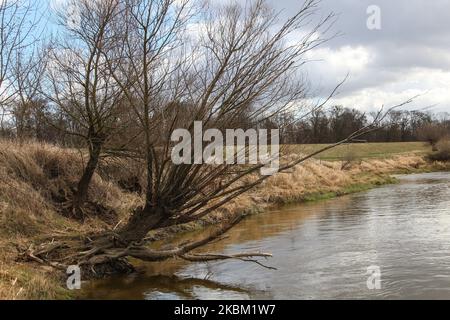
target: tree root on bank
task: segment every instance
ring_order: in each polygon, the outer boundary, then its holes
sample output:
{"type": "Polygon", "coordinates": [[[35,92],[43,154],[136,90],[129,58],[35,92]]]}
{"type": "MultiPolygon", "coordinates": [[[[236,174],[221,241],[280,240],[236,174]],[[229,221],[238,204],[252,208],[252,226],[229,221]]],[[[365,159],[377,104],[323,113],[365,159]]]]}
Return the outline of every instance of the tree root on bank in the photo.
{"type": "Polygon", "coordinates": [[[59,204],[56,209],[63,216],[77,221],[84,222],[87,217],[97,217],[101,220],[108,223],[112,224],[117,223],[118,217],[116,212],[112,209],[106,207],[98,203],[90,201],[86,201],[82,207],[76,206],[73,202],[73,200],[68,200],[64,202],[59,204]]]}
{"type": "Polygon", "coordinates": [[[186,243],[166,250],[155,250],[145,246],[145,241],[127,243],[118,234],[113,232],[76,238],[72,236],[65,239],[61,238],[57,241],[53,241],[41,244],[37,246],[32,245],[22,253],[22,258],[54,267],[65,272],[69,266],[76,265],[81,267],[84,272],[85,277],[99,277],[114,273],[127,273],[135,270],[126,258],[133,258],[148,262],[156,262],[174,258],[178,258],[194,262],[207,262],[233,259],[255,263],[265,268],[274,269],[259,262],[256,258],[271,258],[272,254],[256,252],[242,253],[233,255],[213,254],[196,254],[191,252],[218,239],[244,218],[240,216],[219,228],[203,239],[186,243]]]}
{"type": "Polygon", "coordinates": [[[61,189],[56,192],[52,192],[51,197],[55,205],[55,209],[63,216],[77,221],[84,222],[87,217],[97,217],[101,220],[108,223],[112,224],[117,223],[118,217],[117,213],[112,209],[105,206],[100,203],[95,202],[90,200],[84,201],[82,206],[76,204],[75,197],[76,189],[70,188],[69,190],[61,189]]]}

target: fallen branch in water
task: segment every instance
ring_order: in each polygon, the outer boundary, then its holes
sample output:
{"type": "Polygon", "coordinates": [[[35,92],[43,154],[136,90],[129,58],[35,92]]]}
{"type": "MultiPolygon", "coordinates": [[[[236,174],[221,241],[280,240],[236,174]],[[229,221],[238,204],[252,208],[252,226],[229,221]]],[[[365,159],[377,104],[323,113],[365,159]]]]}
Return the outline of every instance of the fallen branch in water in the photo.
{"type": "Polygon", "coordinates": [[[267,269],[274,270],[278,270],[273,267],[267,266],[263,264],[257,260],[249,258],[261,257],[266,258],[270,258],[274,256],[272,254],[264,253],[241,253],[233,255],[213,254],[202,254],[184,255],[180,257],[183,259],[192,262],[206,262],[215,261],[230,260],[234,259],[239,260],[246,262],[250,262],[255,263],[267,269]]]}

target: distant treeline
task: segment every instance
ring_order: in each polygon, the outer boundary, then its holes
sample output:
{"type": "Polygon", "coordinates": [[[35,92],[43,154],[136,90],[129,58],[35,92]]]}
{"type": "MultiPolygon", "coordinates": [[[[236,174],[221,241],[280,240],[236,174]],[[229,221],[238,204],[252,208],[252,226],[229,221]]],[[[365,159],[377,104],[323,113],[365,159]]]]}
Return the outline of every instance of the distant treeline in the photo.
{"type": "MultiPolygon", "coordinates": [[[[271,125],[275,127],[279,127],[281,131],[281,139],[283,144],[320,144],[335,143],[344,139],[354,132],[364,127],[370,123],[376,115],[375,113],[369,114],[364,113],[356,109],[347,108],[340,106],[335,106],[328,110],[315,110],[298,120],[292,117],[284,115],[278,117],[271,125]]],[[[450,135],[450,114],[444,113],[437,113],[417,111],[408,111],[400,110],[389,113],[382,123],[378,130],[372,132],[359,139],[369,142],[405,142],[438,140],[443,137],[450,135]]]]}
{"type": "MultiPolygon", "coordinates": [[[[341,106],[335,106],[329,109],[314,110],[300,118],[287,113],[281,114],[265,123],[265,128],[280,128],[281,144],[325,144],[338,142],[346,138],[351,134],[371,123],[376,114],[372,113],[368,114],[358,110],[341,106]]],[[[76,124],[72,123],[69,118],[62,113],[56,112],[43,101],[36,101],[31,104],[25,105],[17,105],[8,121],[3,121],[0,127],[0,137],[14,139],[30,139],[62,145],[78,146],[76,137],[67,134],[59,128],[75,129],[76,124]]],[[[432,142],[446,136],[450,136],[450,113],[439,113],[400,110],[389,113],[378,130],[372,132],[361,138],[365,142],[401,142],[424,141],[432,142]]],[[[241,128],[248,128],[253,126],[243,121],[241,128]]]]}

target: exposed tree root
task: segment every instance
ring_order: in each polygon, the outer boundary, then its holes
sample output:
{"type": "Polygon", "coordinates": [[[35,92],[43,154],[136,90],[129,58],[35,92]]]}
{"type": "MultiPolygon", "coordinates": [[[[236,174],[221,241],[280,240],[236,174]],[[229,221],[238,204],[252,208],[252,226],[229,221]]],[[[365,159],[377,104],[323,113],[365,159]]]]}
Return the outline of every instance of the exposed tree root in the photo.
{"type": "Polygon", "coordinates": [[[113,273],[128,273],[135,269],[128,263],[127,258],[133,258],[148,262],[162,261],[173,258],[178,258],[195,262],[204,262],[235,259],[254,263],[269,269],[274,269],[259,262],[256,258],[270,258],[271,254],[258,252],[240,253],[232,255],[214,254],[197,254],[191,252],[220,238],[235,225],[241,221],[243,217],[237,217],[201,240],[194,241],[164,250],[155,250],[147,247],[145,241],[139,242],[127,243],[122,240],[119,234],[114,232],[75,238],[71,236],[65,239],[61,238],[57,241],[48,242],[36,246],[32,245],[21,255],[26,259],[53,267],[65,271],[69,265],[78,265],[83,269],[85,277],[99,277],[113,273]]]}
{"type": "Polygon", "coordinates": [[[62,216],[79,221],[83,222],[87,217],[97,217],[103,221],[108,223],[113,224],[117,223],[117,213],[112,209],[106,207],[99,203],[91,201],[85,201],[83,205],[81,206],[75,204],[75,189],[67,190],[61,189],[57,192],[52,192],[52,200],[54,201],[56,209],[62,216]]]}

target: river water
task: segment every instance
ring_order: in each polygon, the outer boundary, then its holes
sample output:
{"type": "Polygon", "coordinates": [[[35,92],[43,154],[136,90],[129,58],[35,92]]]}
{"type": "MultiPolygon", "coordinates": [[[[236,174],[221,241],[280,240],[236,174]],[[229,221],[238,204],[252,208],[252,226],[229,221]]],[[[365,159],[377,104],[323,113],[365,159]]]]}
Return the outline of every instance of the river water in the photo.
{"type": "Polygon", "coordinates": [[[228,237],[205,248],[209,252],[225,253],[252,252],[258,251],[273,253],[274,257],[262,262],[278,270],[269,270],[252,263],[237,261],[216,262],[207,264],[196,264],[179,261],[173,261],[145,265],[139,274],[88,283],[84,285],[84,298],[101,299],[332,299],[450,299],[450,173],[432,173],[399,177],[401,183],[382,187],[366,192],[318,203],[287,207],[263,214],[250,217],[229,232],[228,237]],[[367,268],[376,272],[371,278],[367,268]]]}

